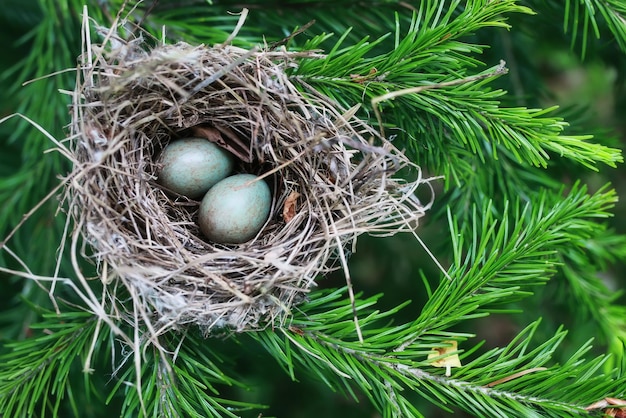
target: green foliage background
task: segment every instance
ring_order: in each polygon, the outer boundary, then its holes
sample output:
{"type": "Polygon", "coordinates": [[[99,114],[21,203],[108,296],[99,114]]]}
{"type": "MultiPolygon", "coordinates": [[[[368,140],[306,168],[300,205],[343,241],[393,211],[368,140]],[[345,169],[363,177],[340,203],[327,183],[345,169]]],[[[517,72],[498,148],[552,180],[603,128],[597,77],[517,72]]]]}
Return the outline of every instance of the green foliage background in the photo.
{"type": "MultiPolygon", "coordinates": [[[[362,117],[376,124],[371,99],[388,91],[461,79],[487,71],[505,59],[508,75],[403,96],[381,103],[384,125],[429,174],[446,176],[436,184],[437,202],[419,230],[420,237],[447,269],[448,281],[413,237],[361,238],[351,263],[366,345],[357,345],[352,322],[341,275],[320,279],[320,289],[294,318],[292,325],[305,335],[277,327],[260,333],[204,339],[192,331],[184,338],[178,361],[171,364],[179,379],[168,382],[164,360],[148,346],[141,371],[147,415],[220,416],[225,415],[294,417],[441,416],[464,413],[473,416],[575,416],[584,407],[607,396],[626,398],[624,342],[626,338],[626,301],[621,292],[626,282],[626,208],[616,197],[626,196],[625,172],[620,152],[625,139],[626,7],[617,0],[517,1],[249,1],[250,15],[237,41],[243,47],[279,40],[313,19],[315,24],[287,44],[291,48],[323,48],[329,58],[302,62],[292,75],[348,106],[363,103],[362,117]],[[434,345],[450,339],[459,341],[464,367],[453,370],[451,381],[424,360],[434,345]],[[537,366],[548,368],[487,390],[489,383],[537,366]],[[353,83],[351,74],[368,75],[372,68],[386,78],[353,83]],[[423,376],[404,372],[396,362],[408,361],[423,376]]],[[[98,339],[90,375],[81,372],[98,322],[77,308],[71,290],[59,288],[64,317],[55,315],[47,293],[31,281],[0,273],[0,412],[28,416],[137,416],[140,412],[132,363],[113,369],[125,352],[109,334],[98,339]]],[[[67,96],[58,91],[73,89],[73,73],[63,73],[21,86],[23,82],[75,66],[80,51],[81,0],[4,0],[0,20],[0,40],[6,51],[0,55],[0,116],[21,112],[61,139],[69,120],[67,96]]],[[[53,146],[41,133],[20,118],[11,118],[0,125],[0,239],[9,234],[70,168],[59,155],[44,152],[53,146]]],[[[157,35],[165,24],[169,39],[210,44],[223,41],[237,23],[240,1],[161,0],[141,2],[132,16],[157,35]]],[[[53,199],[37,210],[8,243],[36,274],[51,275],[64,222],[53,199]]],[[[121,0],[88,1],[90,16],[106,25],[123,5],[121,0]]],[[[1,251],[0,267],[19,268],[14,259],[1,251]]],[[[66,259],[58,267],[65,277],[73,274],[66,259]]],[[[165,344],[176,348],[182,336],[173,334],[165,344]]]]}

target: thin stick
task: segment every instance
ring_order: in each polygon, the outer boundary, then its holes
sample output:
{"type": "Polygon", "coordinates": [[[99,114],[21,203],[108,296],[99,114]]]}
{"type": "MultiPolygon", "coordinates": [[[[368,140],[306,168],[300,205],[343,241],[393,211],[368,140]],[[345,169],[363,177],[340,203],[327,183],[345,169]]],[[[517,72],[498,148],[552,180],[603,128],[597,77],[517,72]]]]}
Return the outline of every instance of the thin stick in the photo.
{"type": "Polygon", "coordinates": [[[50,78],[55,76],[58,75],[69,72],[74,72],[77,70],[74,68],[66,68],[68,69],[61,70],[54,72],[38,77],[29,80],[22,83],[22,87],[30,84],[34,82],[50,78]]]}
{"type": "MultiPolygon", "coordinates": [[[[136,386],[135,389],[137,393],[142,411],[145,417],[147,414],[143,395],[142,380],[142,376],[141,363],[142,357],[140,336],[139,335],[140,325],[138,309],[138,300],[133,300],[133,309],[134,321],[135,319],[133,334],[134,334],[133,352],[134,358],[136,386]]],[[[135,298],[134,289],[131,289],[133,298],[135,298]]]]}
{"type": "Polygon", "coordinates": [[[229,45],[235,38],[240,30],[243,26],[247,17],[249,11],[247,8],[243,8],[240,14],[240,17],[238,21],[236,26],[232,32],[224,42],[224,43],[220,45],[223,47],[229,45]]]}
{"type": "Polygon", "coordinates": [[[20,221],[0,243],[0,249],[5,248],[6,244],[21,227],[34,213],[38,210],[51,198],[56,195],[60,188],[64,187],[64,183],[60,183],[55,187],[29,211],[23,215],[20,221]]]}
{"type": "Polygon", "coordinates": [[[83,41],[82,49],[87,52],[87,66],[85,69],[90,71],[90,86],[94,86],[93,72],[91,71],[93,67],[93,60],[91,44],[91,38],[89,24],[88,10],[87,5],[84,5],[83,12],[83,19],[82,26],[83,32],[82,43],[83,41]]]}
{"type": "Polygon", "coordinates": [[[452,279],[445,268],[444,268],[428,247],[413,229],[413,234],[420,244],[429,256],[435,263],[440,270],[449,281],[452,281],[452,279]]]}
{"type": "MultiPolygon", "coordinates": [[[[330,225],[333,231],[334,237],[337,244],[337,250],[339,254],[347,286],[352,309],[356,332],[360,343],[364,342],[360,326],[356,309],[355,297],[349,268],[348,267],[347,261],[340,238],[340,235],[338,231],[334,220],[332,214],[329,217],[330,225]]],[[[329,213],[331,212],[327,205],[327,202],[324,202],[329,213]]]]}
{"type": "Polygon", "coordinates": [[[272,50],[278,47],[278,46],[286,44],[289,41],[296,36],[310,28],[310,27],[317,22],[314,20],[312,20],[307,23],[301,27],[297,29],[289,35],[286,37],[278,41],[269,44],[268,49],[272,50]]]}
{"type": "Polygon", "coordinates": [[[246,187],[271,175],[294,163],[297,159],[303,156],[309,150],[304,150],[299,153],[293,158],[268,171],[249,181],[245,185],[246,187]]]}
{"type": "Polygon", "coordinates": [[[47,131],[40,125],[28,117],[20,113],[15,113],[6,116],[0,120],[0,124],[1,124],[10,119],[15,117],[19,117],[25,120],[39,131],[58,147],[58,151],[62,153],[65,157],[71,160],[71,156],[70,153],[63,144],[47,131]]]}

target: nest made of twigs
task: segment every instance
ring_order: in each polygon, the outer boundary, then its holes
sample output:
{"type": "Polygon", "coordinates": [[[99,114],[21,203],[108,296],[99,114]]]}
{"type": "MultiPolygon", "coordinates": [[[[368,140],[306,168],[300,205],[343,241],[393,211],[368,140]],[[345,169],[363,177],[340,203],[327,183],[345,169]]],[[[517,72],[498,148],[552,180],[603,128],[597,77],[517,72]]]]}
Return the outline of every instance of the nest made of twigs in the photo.
{"type": "Polygon", "coordinates": [[[141,38],[123,40],[110,30],[103,45],[88,45],[83,54],[74,98],[71,143],[72,172],[68,178],[66,196],[77,228],[93,251],[86,255],[97,262],[99,275],[111,300],[119,297],[118,286],[123,285],[132,297],[135,315],[163,330],[189,323],[199,324],[205,331],[224,326],[240,331],[262,327],[290,312],[291,307],[300,301],[319,277],[342,266],[348,274],[347,255],[361,233],[389,235],[402,231],[413,231],[426,209],[414,195],[419,185],[425,183],[418,168],[376,131],[313,89],[297,88],[287,72],[302,59],[317,59],[314,53],[264,49],[248,51],[231,45],[193,46],[183,43],[151,47],[141,38]],[[236,171],[257,174],[270,184],[273,196],[270,218],[255,239],[240,245],[220,245],[204,239],[196,223],[199,202],[168,193],[157,184],[159,151],[171,141],[184,136],[200,136],[217,143],[239,157],[236,171]],[[408,181],[393,175],[405,168],[412,170],[415,180],[408,181]]]}

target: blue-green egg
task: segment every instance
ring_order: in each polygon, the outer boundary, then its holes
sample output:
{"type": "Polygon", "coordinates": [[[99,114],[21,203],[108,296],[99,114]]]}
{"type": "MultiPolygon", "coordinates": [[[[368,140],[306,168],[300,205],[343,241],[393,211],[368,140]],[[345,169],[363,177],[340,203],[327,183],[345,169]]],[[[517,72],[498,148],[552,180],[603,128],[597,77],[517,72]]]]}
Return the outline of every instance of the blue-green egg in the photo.
{"type": "Polygon", "coordinates": [[[271,206],[271,193],[267,184],[262,180],[251,174],[237,174],[220,181],[210,189],[202,200],[199,210],[198,224],[202,233],[211,241],[224,244],[237,244],[247,242],[258,234],[269,217],[271,206]]]}
{"type": "Polygon", "coordinates": [[[206,139],[200,138],[184,138],[172,142],[165,147],[161,153],[158,163],[160,167],[157,182],[167,189],[192,199],[199,199],[215,184],[229,175],[234,167],[233,155],[206,139]]]}

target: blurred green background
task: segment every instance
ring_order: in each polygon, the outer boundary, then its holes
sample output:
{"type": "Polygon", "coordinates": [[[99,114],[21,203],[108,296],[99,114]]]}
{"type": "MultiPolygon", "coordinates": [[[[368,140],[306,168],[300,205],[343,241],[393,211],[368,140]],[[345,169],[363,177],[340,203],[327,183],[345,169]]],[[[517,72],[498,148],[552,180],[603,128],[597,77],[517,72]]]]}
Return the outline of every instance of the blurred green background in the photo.
{"type": "MultiPolygon", "coordinates": [[[[626,58],[606,31],[599,40],[590,38],[582,60],[580,38],[572,45],[570,34],[563,31],[563,7],[551,2],[526,2],[540,13],[535,16],[510,16],[511,31],[485,29],[467,40],[491,46],[479,59],[491,65],[504,58],[511,72],[497,80],[496,84],[510,92],[506,99],[509,106],[547,107],[558,103],[561,115],[571,122],[571,134],[596,133],[596,141],[622,149],[626,138],[626,58]]],[[[24,113],[60,140],[67,133],[69,97],[58,90],[73,90],[73,73],[50,74],[75,66],[80,50],[81,2],[69,0],[2,0],[0,11],[0,43],[5,48],[0,57],[0,118],[14,113],[24,113]],[[24,86],[24,82],[47,75],[51,76],[24,86]]],[[[231,353],[233,370],[251,389],[225,389],[224,396],[271,405],[262,415],[297,418],[314,417],[377,417],[366,400],[359,402],[331,392],[323,384],[299,375],[300,382],[291,382],[274,361],[244,335],[236,341],[219,339],[206,340],[212,351],[231,353]]],[[[0,125],[0,238],[6,237],[28,211],[55,186],[70,167],[58,154],[45,152],[53,146],[43,134],[22,119],[13,117],[0,125]]],[[[402,311],[407,319],[414,318],[426,299],[420,275],[436,278],[439,273],[435,264],[411,236],[384,238],[360,237],[357,253],[350,260],[355,288],[367,296],[382,293],[381,308],[395,306],[409,298],[414,302],[402,311]]],[[[301,38],[325,32],[341,33],[353,25],[352,40],[368,35],[375,39],[392,30],[393,12],[410,13],[400,2],[370,2],[375,11],[362,20],[359,13],[369,2],[257,2],[250,2],[251,10],[241,43],[257,41],[262,34],[269,41],[281,39],[295,27],[315,18],[317,22],[301,38]]],[[[539,316],[544,318],[537,340],[548,339],[562,323],[571,331],[562,358],[589,338],[597,338],[594,348],[600,354],[608,349],[595,324],[568,302],[565,280],[560,274],[533,296],[508,309],[518,309],[519,313],[499,315],[464,323],[461,331],[477,334],[471,343],[485,340],[485,349],[506,344],[524,327],[539,316]]],[[[237,20],[226,12],[240,8],[241,2],[160,1],[151,8],[151,2],[144,2],[145,23],[156,32],[162,23],[168,25],[168,35],[208,43],[223,41],[237,20]]],[[[11,240],[10,246],[36,273],[49,274],[55,269],[55,256],[64,219],[56,214],[57,202],[54,198],[39,209],[11,240]]],[[[47,296],[31,282],[0,274],[0,351],[6,342],[30,336],[30,325],[39,319],[39,306],[51,306],[47,296]]],[[[599,172],[582,172],[578,166],[564,163],[550,168],[556,181],[567,183],[581,177],[593,191],[610,181],[620,197],[626,197],[626,167],[615,169],[601,166],[599,172]]],[[[440,243],[449,233],[444,214],[448,194],[441,183],[435,185],[439,196],[430,214],[421,221],[420,237],[445,264],[446,248],[440,243]]],[[[626,254],[619,254],[599,273],[609,288],[619,293],[626,285],[626,254]]],[[[119,7],[122,1],[93,0],[88,2],[92,16],[107,22],[119,7]]],[[[84,401],[84,417],[115,416],[120,405],[114,401],[103,411],[101,403],[84,401]]],[[[104,399],[112,370],[104,360],[91,382],[104,399]]],[[[622,199],[609,222],[616,231],[626,235],[626,202],[622,199]]],[[[341,273],[321,280],[320,287],[336,287],[345,284],[341,273]]],[[[427,417],[452,416],[431,409],[425,401],[417,399],[427,417]]],[[[15,260],[0,252],[0,266],[17,267],[15,260]]],[[[60,270],[71,275],[70,266],[63,264],[60,270]]],[[[74,376],[80,382],[82,378],[79,365],[74,376]]],[[[431,167],[423,167],[433,175],[438,173],[431,167]]]]}

